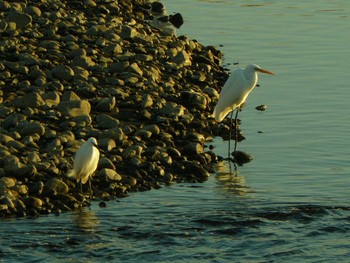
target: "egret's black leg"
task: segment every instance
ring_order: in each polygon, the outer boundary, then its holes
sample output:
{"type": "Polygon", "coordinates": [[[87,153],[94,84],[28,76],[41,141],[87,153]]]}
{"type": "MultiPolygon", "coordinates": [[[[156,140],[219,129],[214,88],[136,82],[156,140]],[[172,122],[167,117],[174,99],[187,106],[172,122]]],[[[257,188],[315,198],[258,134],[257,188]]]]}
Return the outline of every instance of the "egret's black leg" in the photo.
{"type": "Polygon", "coordinates": [[[231,154],[231,131],[233,123],[233,112],[232,110],[230,117],[229,131],[228,144],[228,160],[232,159],[230,158],[231,154]]]}
{"type": "Polygon", "coordinates": [[[89,176],[89,180],[88,178],[89,184],[90,196],[90,200],[92,200],[92,191],[91,180],[91,176],[89,176]]]}
{"type": "Polygon", "coordinates": [[[236,109],[235,122],[235,142],[233,155],[234,157],[234,161],[236,156],[236,151],[238,140],[238,124],[237,120],[238,116],[239,108],[236,109]]]}

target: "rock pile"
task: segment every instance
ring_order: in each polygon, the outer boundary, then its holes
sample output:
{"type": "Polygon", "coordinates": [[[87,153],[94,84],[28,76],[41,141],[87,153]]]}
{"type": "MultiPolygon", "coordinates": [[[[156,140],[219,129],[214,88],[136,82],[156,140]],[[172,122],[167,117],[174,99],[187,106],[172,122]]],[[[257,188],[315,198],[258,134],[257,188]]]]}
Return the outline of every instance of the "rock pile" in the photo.
{"type": "Polygon", "coordinates": [[[101,156],[96,175],[92,178],[95,199],[108,200],[126,195],[130,191],[143,191],[176,181],[202,181],[209,176],[211,165],[217,158],[214,153],[204,151],[204,143],[207,137],[218,132],[217,125],[210,116],[218,96],[218,89],[228,76],[220,66],[222,54],[213,47],[205,46],[184,36],[168,35],[153,27],[147,21],[152,19],[151,4],[144,0],[111,0],[59,1],[51,0],[21,1],[0,1],[0,157],[0,217],[34,215],[76,209],[85,204],[83,196],[79,194],[79,184],[65,177],[67,170],[72,166],[74,154],[82,142],[91,136],[97,138],[100,148],[101,156]]]}

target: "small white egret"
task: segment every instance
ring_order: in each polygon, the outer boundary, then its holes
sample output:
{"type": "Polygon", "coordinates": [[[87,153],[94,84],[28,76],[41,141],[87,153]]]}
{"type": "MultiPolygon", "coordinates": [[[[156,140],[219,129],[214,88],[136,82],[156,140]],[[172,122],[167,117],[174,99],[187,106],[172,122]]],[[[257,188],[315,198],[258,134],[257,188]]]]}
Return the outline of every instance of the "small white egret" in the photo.
{"type": "MultiPolygon", "coordinates": [[[[253,64],[247,66],[244,68],[240,68],[232,72],[231,76],[227,80],[225,84],[220,93],[218,101],[213,113],[214,118],[217,122],[221,122],[231,111],[231,125],[232,127],[232,123],[233,111],[236,110],[235,120],[236,134],[235,141],[234,154],[235,156],[238,136],[237,131],[237,120],[238,112],[245,102],[248,96],[257,84],[258,78],[257,72],[259,72],[274,75],[274,73],[264,69],[257,65],[253,64]]],[[[229,145],[228,152],[228,156],[230,159],[230,147],[231,127],[230,128],[229,145]]]]}
{"type": "Polygon", "coordinates": [[[96,138],[90,137],[86,142],[82,144],[76,153],[73,165],[73,169],[68,171],[67,176],[75,178],[79,182],[80,180],[80,190],[82,194],[82,185],[89,181],[90,194],[92,195],[91,178],[97,167],[99,160],[100,153],[99,152],[96,138]]]}

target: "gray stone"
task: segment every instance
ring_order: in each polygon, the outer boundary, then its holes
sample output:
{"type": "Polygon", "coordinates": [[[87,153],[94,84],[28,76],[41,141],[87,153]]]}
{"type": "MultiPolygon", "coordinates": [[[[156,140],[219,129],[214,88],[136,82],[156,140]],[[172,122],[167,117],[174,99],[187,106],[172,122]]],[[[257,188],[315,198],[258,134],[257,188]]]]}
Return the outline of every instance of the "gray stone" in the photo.
{"type": "Polygon", "coordinates": [[[55,91],[51,92],[47,92],[42,95],[42,99],[44,100],[47,106],[51,108],[52,107],[57,106],[60,102],[60,95],[55,91]]]}
{"type": "Polygon", "coordinates": [[[134,156],[139,157],[140,157],[143,150],[143,147],[142,147],[138,145],[134,145],[134,146],[129,147],[125,149],[124,150],[122,153],[123,158],[127,159],[129,158],[136,157],[134,156]]]}
{"type": "Polygon", "coordinates": [[[36,135],[42,136],[45,132],[45,128],[44,124],[37,122],[30,122],[29,124],[25,126],[21,129],[20,134],[22,134],[24,136],[38,134],[36,135]]]}
{"type": "Polygon", "coordinates": [[[189,143],[183,148],[181,152],[185,155],[197,155],[203,152],[203,147],[200,143],[192,142],[194,143],[189,143]]]}
{"type": "Polygon", "coordinates": [[[158,125],[154,124],[149,124],[151,125],[144,125],[146,126],[142,127],[142,130],[149,131],[153,134],[151,135],[159,135],[160,133],[160,129],[158,125]]]}
{"type": "Polygon", "coordinates": [[[57,107],[57,109],[61,114],[72,118],[75,117],[86,115],[89,115],[91,110],[91,106],[89,102],[86,100],[75,100],[73,101],[61,101],[57,107]]]}
{"type": "Polygon", "coordinates": [[[108,69],[110,73],[114,73],[121,72],[125,71],[128,66],[129,66],[129,62],[127,61],[119,61],[121,62],[116,62],[111,64],[108,69]]]}
{"type": "Polygon", "coordinates": [[[172,102],[167,102],[167,103],[161,110],[160,108],[160,113],[162,116],[175,117],[179,117],[183,115],[184,115],[185,109],[183,106],[172,102]]]}
{"type": "Polygon", "coordinates": [[[52,75],[59,80],[71,81],[72,80],[74,76],[74,72],[73,69],[68,66],[64,65],[59,65],[52,69],[52,75]]]}
{"type": "Polygon", "coordinates": [[[123,26],[120,36],[124,39],[131,39],[138,35],[138,32],[133,28],[129,26],[123,26]]]}
{"type": "Polygon", "coordinates": [[[99,139],[98,143],[99,147],[99,148],[103,149],[103,150],[108,152],[115,148],[116,146],[116,144],[114,140],[113,139],[103,138],[104,139],[99,139]]]}
{"type": "Polygon", "coordinates": [[[19,97],[12,101],[13,106],[20,108],[37,108],[45,105],[45,101],[42,98],[40,94],[36,93],[28,93],[27,95],[26,93],[23,97],[19,97]]]}
{"type": "Polygon", "coordinates": [[[68,193],[69,188],[67,184],[60,179],[54,178],[52,178],[47,181],[44,186],[44,192],[47,194],[51,194],[55,195],[60,194],[64,194],[68,193]]]}
{"type": "Polygon", "coordinates": [[[191,66],[192,64],[190,55],[185,51],[181,51],[173,58],[172,62],[173,62],[179,66],[191,66]]]}
{"type": "Polygon", "coordinates": [[[97,105],[96,106],[96,110],[98,111],[105,112],[109,112],[114,109],[115,105],[116,105],[116,101],[115,97],[112,97],[108,98],[104,98],[98,101],[97,105]]]}
{"type": "Polygon", "coordinates": [[[80,98],[75,92],[71,91],[67,91],[63,93],[62,97],[62,101],[78,101],[82,100],[80,98]]]}
{"type": "Polygon", "coordinates": [[[0,104],[0,117],[4,117],[9,115],[9,114],[13,112],[13,109],[5,106],[6,105],[0,104]]]}
{"type": "Polygon", "coordinates": [[[6,188],[10,188],[14,186],[15,186],[17,180],[15,178],[9,177],[4,177],[0,178],[0,185],[2,185],[6,187],[6,188]]]}
{"type": "Polygon", "coordinates": [[[112,44],[110,45],[109,45],[104,48],[103,47],[103,52],[105,52],[105,53],[113,55],[114,54],[119,54],[123,53],[122,47],[118,44],[112,44]]]}
{"type": "Polygon", "coordinates": [[[74,80],[81,80],[88,81],[90,75],[89,71],[83,68],[78,66],[74,66],[73,68],[74,74],[74,80]]]}
{"type": "Polygon", "coordinates": [[[26,13],[32,16],[36,16],[40,17],[41,15],[41,11],[38,7],[34,6],[29,6],[25,8],[24,11],[26,13]]]}
{"type": "Polygon", "coordinates": [[[16,24],[16,28],[21,29],[23,29],[31,25],[32,21],[32,17],[30,15],[22,13],[15,11],[11,11],[6,18],[7,23],[12,22],[16,24]]]}
{"type": "MultiPolygon", "coordinates": [[[[108,168],[114,170],[116,169],[115,165],[113,163],[110,159],[103,156],[101,156],[99,162],[98,167],[100,168],[98,169],[108,168]]],[[[104,139],[99,139],[99,145],[101,141],[102,142],[102,144],[104,139]]]]}
{"type": "Polygon", "coordinates": [[[25,145],[19,141],[15,140],[11,140],[7,142],[6,145],[7,147],[16,149],[20,151],[23,151],[25,149],[25,145]]]}
{"type": "Polygon", "coordinates": [[[132,63],[127,69],[129,72],[134,73],[140,76],[143,76],[143,72],[140,68],[137,63],[132,63]]]}
{"type": "Polygon", "coordinates": [[[100,114],[96,116],[96,120],[97,126],[101,129],[107,129],[114,128],[119,126],[119,120],[116,119],[106,114],[100,114]]]}
{"type": "Polygon", "coordinates": [[[143,139],[148,139],[152,136],[152,132],[150,131],[145,130],[141,129],[142,130],[139,130],[135,132],[135,136],[138,136],[142,138],[143,139]]]}
{"type": "Polygon", "coordinates": [[[96,64],[92,59],[91,57],[82,55],[74,58],[72,64],[73,66],[77,66],[83,68],[88,69],[96,65],[96,64]]]}
{"type": "Polygon", "coordinates": [[[154,102],[152,96],[148,94],[144,94],[142,99],[141,106],[143,109],[148,108],[152,106],[154,102]]]}
{"type": "Polygon", "coordinates": [[[105,176],[103,177],[108,177],[109,180],[116,181],[121,181],[122,179],[121,175],[120,175],[114,170],[106,168],[105,168],[98,171],[97,176],[100,177],[105,176]]]}

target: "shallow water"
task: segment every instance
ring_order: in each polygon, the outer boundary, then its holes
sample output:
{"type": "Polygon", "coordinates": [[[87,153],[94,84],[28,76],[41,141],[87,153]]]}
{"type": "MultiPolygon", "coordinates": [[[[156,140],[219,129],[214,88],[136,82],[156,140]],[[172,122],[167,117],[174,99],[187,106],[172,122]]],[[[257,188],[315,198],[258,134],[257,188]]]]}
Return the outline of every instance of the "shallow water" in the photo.
{"type": "MultiPolygon", "coordinates": [[[[276,76],[261,75],[258,88],[254,90],[240,115],[242,131],[246,138],[238,147],[252,155],[254,159],[251,163],[237,168],[237,174],[229,174],[227,164],[223,163],[207,182],[199,184],[181,184],[148,192],[134,194],[124,199],[107,203],[107,208],[101,208],[95,203],[88,209],[78,212],[53,215],[32,219],[13,219],[0,222],[0,262],[40,262],[44,261],[67,262],[95,262],[103,260],[118,262],[253,262],[347,262],[350,254],[350,240],[349,161],[348,133],[350,129],[348,101],[350,94],[349,84],[347,80],[350,54],[348,48],[350,40],[350,3],[343,1],[320,0],[316,3],[305,1],[273,1],[193,0],[165,0],[168,13],[181,12],[186,21],[177,34],[185,34],[207,45],[219,46],[225,54],[225,66],[233,70],[237,61],[242,67],[253,62],[275,72],[276,76]],[[254,109],[259,104],[269,105],[267,111],[259,112],[254,109]]],[[[227,144],[217,137],[213,143],[218,154],[226,156],[227,144]]]]}

